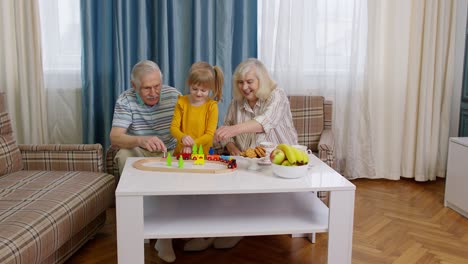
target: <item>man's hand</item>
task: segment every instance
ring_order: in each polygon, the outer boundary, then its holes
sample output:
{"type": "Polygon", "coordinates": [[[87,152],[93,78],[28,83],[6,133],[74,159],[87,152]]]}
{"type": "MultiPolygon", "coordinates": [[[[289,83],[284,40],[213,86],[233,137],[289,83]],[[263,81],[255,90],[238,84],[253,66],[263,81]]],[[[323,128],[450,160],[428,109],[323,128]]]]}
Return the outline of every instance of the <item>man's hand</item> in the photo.
{"type": "Polygon", "coordinates": [[[130,148],[140,147],[145,149],[149,151],[156,151],[167,152],[167,149],[164,143],[156,136],[143,136],[127,135],[126,133],[127,129],[123,128],[116,127],[112,127],[110,135],[111,144],[115,145],[121,148],[132,149],[130,148]]]}
{"type": "Polygon", "coordinates": [[[154,136],[142,136],[144,137],[139,137],[138,142],[139,147],[143,148],[149,151],[156,151],[167,152],[167,149],[164,143],[158,137],[154,136]]]}

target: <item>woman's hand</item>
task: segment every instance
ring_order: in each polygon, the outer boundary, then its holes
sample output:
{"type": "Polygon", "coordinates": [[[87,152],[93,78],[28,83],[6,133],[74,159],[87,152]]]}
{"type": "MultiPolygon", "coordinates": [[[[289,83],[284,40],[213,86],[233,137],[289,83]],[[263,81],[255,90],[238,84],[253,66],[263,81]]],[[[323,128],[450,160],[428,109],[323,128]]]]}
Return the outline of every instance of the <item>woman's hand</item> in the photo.
{"type": "Polygon", "coordinates": [[[226,145],[226,149],[232,157],[233,156],[240,156],[241,151],[240,151],[234,143],[231,142],[226,145]]]}
{"type": "Polygon", "coordinates": [[[237,134],[235,131],[234,126],[220,126],[216,131],[214,135],[214,141],[218,142],[221,141],[225,141],[237,135],[237,134]]]}
{"type": "Polygon", "coordinates": [[[248,120],[246,122],[234,125],[228,126],[222,126],[216,130],[214,137],[214,140],[219,142],[220,141],[225,141],[238,135],[244,133],[263,133],[264,131],[263,126],[255,120],[248,120]]]}

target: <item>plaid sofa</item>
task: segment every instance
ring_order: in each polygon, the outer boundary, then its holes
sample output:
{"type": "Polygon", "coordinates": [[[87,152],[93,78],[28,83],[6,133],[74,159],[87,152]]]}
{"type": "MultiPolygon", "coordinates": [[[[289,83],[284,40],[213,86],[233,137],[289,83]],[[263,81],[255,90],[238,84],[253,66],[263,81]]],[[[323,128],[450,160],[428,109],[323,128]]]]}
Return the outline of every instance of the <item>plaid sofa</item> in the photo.
{"type": "Polygon", "coordinates": [[[115,182],[113,176],[103,172],[103,150],[100,144],[52,145],[17,145],[13,137],[11,125],[4,101],[4,94],[0,93],[0,264],[63,263],[86,242],[104,225],[106,218],[106,210],[114,201],[115,182]]]}
{"type": "MultiPolygon", "coordinates": [[[[335,148],[334,140],[332,132],[332,110],[333,106],[331,101],[327,101],[321,96],[288,96],[294,124],[298,134],[298,143],[307,146],[323,161],[327,163],[330,167],[335,168],[335,158],[334,154],[335,148]]],[[[110,146],[106,152],[106,169],[107,173],[114,175],[117,183],[120,177],[119,170],[114,158],[119,148],[116,146],[110,146]]]]}

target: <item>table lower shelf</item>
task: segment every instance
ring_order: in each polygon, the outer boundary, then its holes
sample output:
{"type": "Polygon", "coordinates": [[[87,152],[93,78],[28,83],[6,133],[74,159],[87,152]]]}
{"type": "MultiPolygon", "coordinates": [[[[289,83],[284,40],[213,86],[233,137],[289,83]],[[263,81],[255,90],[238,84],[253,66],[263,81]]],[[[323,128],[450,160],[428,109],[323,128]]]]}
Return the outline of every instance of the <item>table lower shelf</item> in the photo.
{"type": "Polygon", "coordinates": [[[144,198],[144,238],[180,238],[203,237],[239,236],[312,233],[328,232],[328,207],[316,197],[316,193],[310,192],[298,192],[296,193],[234,194],[212,195],[148,196],[144,198]]]}

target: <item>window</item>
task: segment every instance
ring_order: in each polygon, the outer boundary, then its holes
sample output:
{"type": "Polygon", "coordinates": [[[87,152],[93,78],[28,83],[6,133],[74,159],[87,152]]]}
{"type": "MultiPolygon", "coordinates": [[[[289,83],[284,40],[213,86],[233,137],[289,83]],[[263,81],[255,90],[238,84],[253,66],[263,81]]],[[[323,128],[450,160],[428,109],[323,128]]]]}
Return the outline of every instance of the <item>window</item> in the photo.
{"type": "Polygon", "coordinates": [[[52,72],[68,72],[66,71],[80,72],[81,66],[81,38],[80,15],[80,0],[40,0],[40,11],[43,59],[43,65],[45,74],[52,72]]]}
{"type": "Polygon", "coordinates": [[[82,143],[82,138],[81,93],[82,89],[81,76],[81,47],[80,0],[39,0],[39,7],[41,24],[42,54],[44,78],[44,83],[46,91],[48,124],[49,134],[49,142],[56,143],[82,143]]]}
{"type": "Polygon", "coordinates": [[[266,63],[275,71],[283,71],[286,67],[277,67],[277,65],[287,65],[288,69],[299,68],[303,70],[304,74],[312,74],[318,72],[337,72],[349,70],[350,59],[354,48],[353,42],[367,37],[356,34],[366,22],[365,9],[365,1],[335,0],[312,0],[302,1],[286,0],[260,1],[258,11],[259,23],[259,56],[262,60],[271,61],[266,63]]]}

